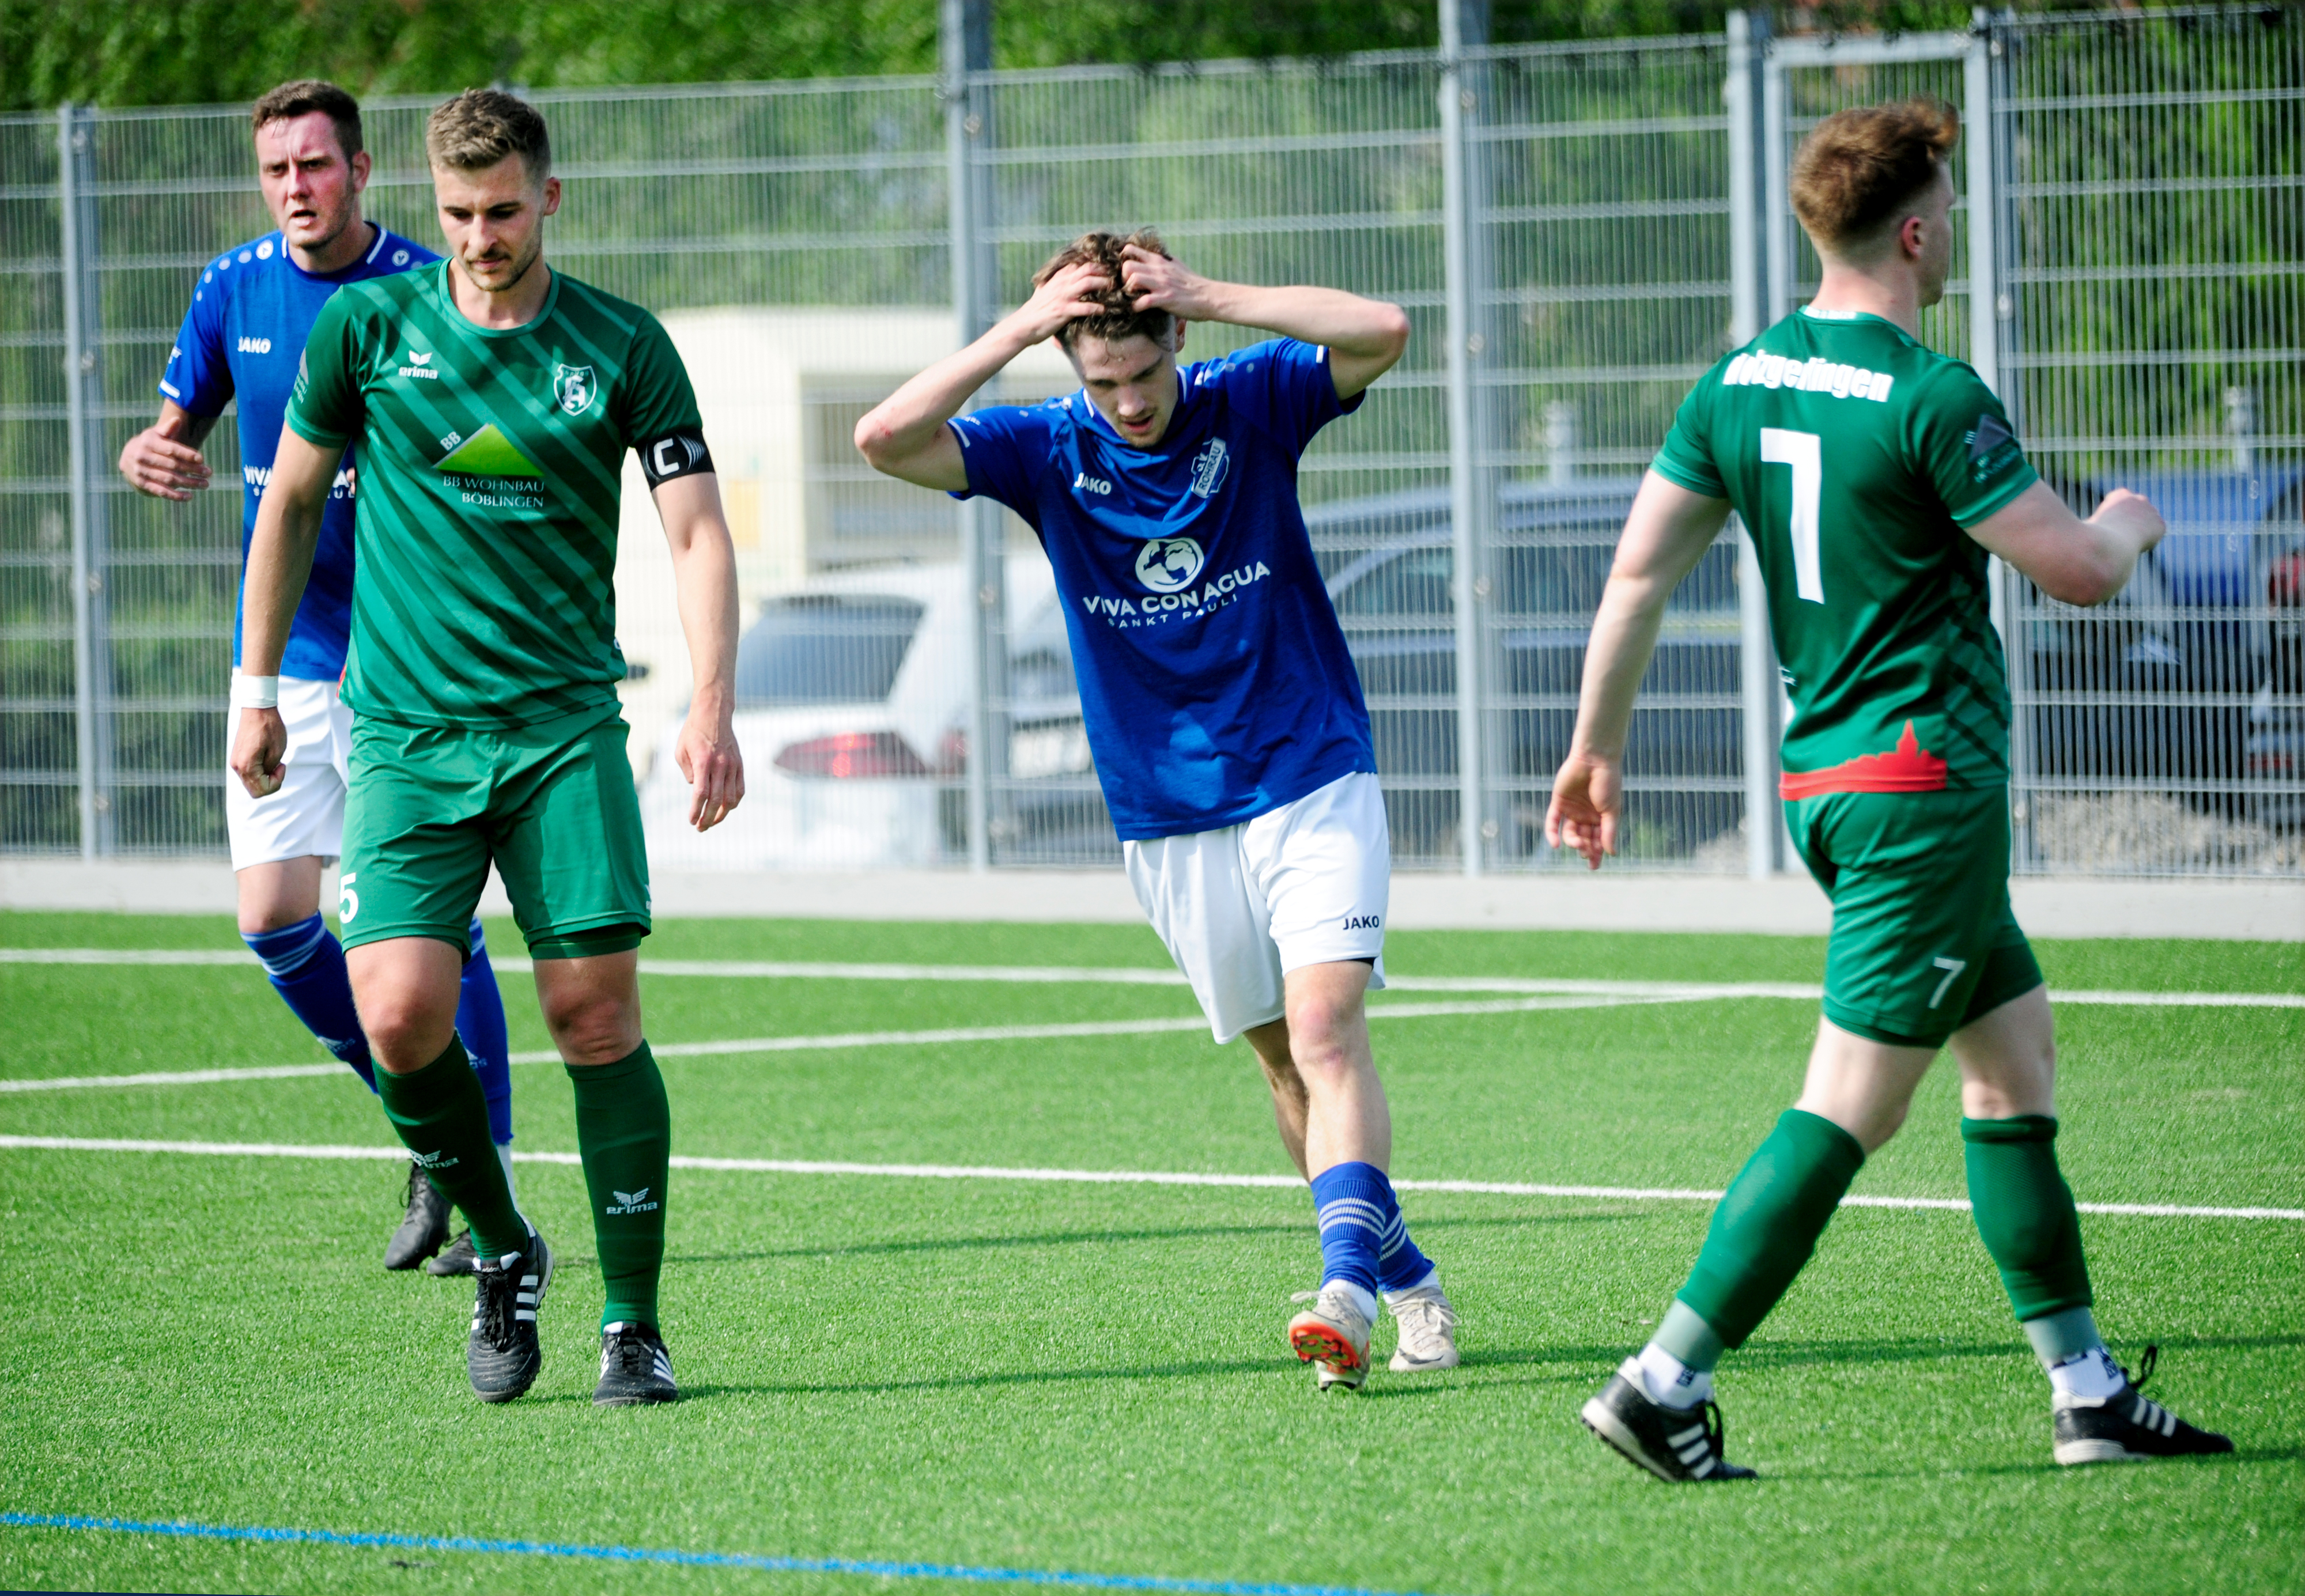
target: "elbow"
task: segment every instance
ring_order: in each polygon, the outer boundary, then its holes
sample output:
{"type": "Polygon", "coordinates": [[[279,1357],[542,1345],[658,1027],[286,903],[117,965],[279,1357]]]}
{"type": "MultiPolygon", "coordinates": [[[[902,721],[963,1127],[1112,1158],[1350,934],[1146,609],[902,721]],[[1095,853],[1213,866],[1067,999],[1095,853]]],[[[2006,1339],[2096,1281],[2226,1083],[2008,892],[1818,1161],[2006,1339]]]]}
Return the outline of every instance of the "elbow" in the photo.
{"type": "Polygon", "coordinates": [[[877,410],[861,418],[853,433],[852,440],[855,448],[867,463],[876,469],[880,469],[889,440],[888,429],[880,422],[877,410]]]}
{"type": "Polygon", "coordinates": [[[1386,302],[1382,307],[1384,313],[1379,330],[1382,346],[1388,366],[1399,361],[1406,352],[1411,335],[1411,323],[1407,312],[1398,305],[1386,302]]]}

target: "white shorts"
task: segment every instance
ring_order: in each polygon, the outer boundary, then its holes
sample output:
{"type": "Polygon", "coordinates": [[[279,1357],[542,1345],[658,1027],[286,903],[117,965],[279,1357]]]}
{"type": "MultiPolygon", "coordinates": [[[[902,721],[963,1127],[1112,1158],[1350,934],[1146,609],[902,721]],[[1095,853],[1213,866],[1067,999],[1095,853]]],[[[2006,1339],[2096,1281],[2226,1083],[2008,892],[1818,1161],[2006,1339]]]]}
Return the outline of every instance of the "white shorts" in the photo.
{"type": "MultiPolygon", "coordinates": [[[[251,797],[237,776],[227,770],[225,785],[228,836],[234,869],[310,856],[333,861],[341,853],[353,713],[341,703],[336,682],[285,678],[280,680],[278,706],[288,733],[283,785],[262,800],[251,797]]],[[[236,728],[241,710],[227,713],[227,747],[236,728]]]]}
{"type": "Polygon", "coordinates": [[[1374,774],[1356,772],[1245,823],[1213,831],[1123,844],[1127,872],[1141,905],[1196,995],[1219,1044],[1285,1014],[1285,974],[1307,964],[1373,960],[1371,990],[1385,986],[1381,952],[1390,881],[1389,832],[1379,780],[1374,774]]]}

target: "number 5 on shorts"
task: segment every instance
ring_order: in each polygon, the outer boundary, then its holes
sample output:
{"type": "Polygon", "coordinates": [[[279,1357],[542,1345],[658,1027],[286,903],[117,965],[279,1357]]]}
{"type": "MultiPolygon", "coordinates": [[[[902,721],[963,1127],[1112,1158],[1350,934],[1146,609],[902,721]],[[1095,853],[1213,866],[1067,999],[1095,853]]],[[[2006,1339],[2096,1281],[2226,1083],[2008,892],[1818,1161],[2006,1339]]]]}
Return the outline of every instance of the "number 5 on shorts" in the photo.
{"type": "Polygon", "coordinates": [[[341,878],[340,887],[339,919],[340,925],[348,925],[356,918],[360,905],[359,896],[354,889],[356,874],[347,873],[341,878]]]}
{"type": "Polygon", "coordinates": [[[1931,1010],[1937,1007],[1953,982],[1966,967],[1966,962],[1940,955],[1932,959],[1934,967],[1945,971],[1944,978],[1938,984],[1927,1006],[1931,1010]]]}

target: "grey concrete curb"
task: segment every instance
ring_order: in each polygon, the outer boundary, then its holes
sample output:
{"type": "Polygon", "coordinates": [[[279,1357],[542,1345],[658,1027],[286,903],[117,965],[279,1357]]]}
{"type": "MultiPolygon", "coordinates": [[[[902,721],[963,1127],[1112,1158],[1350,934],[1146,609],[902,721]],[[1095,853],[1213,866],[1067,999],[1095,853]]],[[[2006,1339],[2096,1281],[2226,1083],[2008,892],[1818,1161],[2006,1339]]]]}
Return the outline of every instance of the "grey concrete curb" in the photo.
{"type": "MultiPolygon", "coordinates": [[[[1393,877],[1391,920],[1395,929],[1593,930],[1821,935],[1829,928],[1826,900],[1805,875],[1755,882],[1738,878],[1603,873],[1481,878],[1403,872],[1393,877]]],[[[848,873],[658,874],[653,884],[656,912],[666,918],[767,917],[912,921],[1137,923],[1143,916],[1118,871],[1001,871],[981,877],[956,870],[848,873]]],[[[2012,884],[2018,918],[2033,935],[2052,938],[2168,938],[2305,941],[2305,879],[2273,879],[2184,880],[2020,879],[2012,884]]],[[[159,860],[106,862],[0,861],[0,908],[223,913],[234,908],[233,874],[223,862],[159,860]]],[[[490,914],[509,910],[493,877],[482,906],[490,914]]]]}

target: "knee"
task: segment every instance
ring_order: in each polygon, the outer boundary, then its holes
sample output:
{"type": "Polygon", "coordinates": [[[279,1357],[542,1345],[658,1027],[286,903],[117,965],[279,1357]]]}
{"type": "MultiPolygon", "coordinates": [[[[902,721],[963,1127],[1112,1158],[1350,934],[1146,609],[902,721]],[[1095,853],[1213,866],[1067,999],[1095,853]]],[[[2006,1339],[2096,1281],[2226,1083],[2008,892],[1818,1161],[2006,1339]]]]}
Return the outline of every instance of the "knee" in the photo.
{"type": "Polygon", "coordinates": [[[399,1074],[425,1066],[444,1051],[454,1031],[453,1006],[444,1015],[438,1004],[413,989],[396,988],[357,992],[357,1011],[372,1055],[399,1074]]]}
{"type": "Polygon", "coordinates": [[[545,1000],[543,1017],[563,1056],[574,1064],[603,1064],[622,1057],[638,1045],[638,1023],[628,1005],[617,997],[591,994],[556,995],[545,1000]]]}

